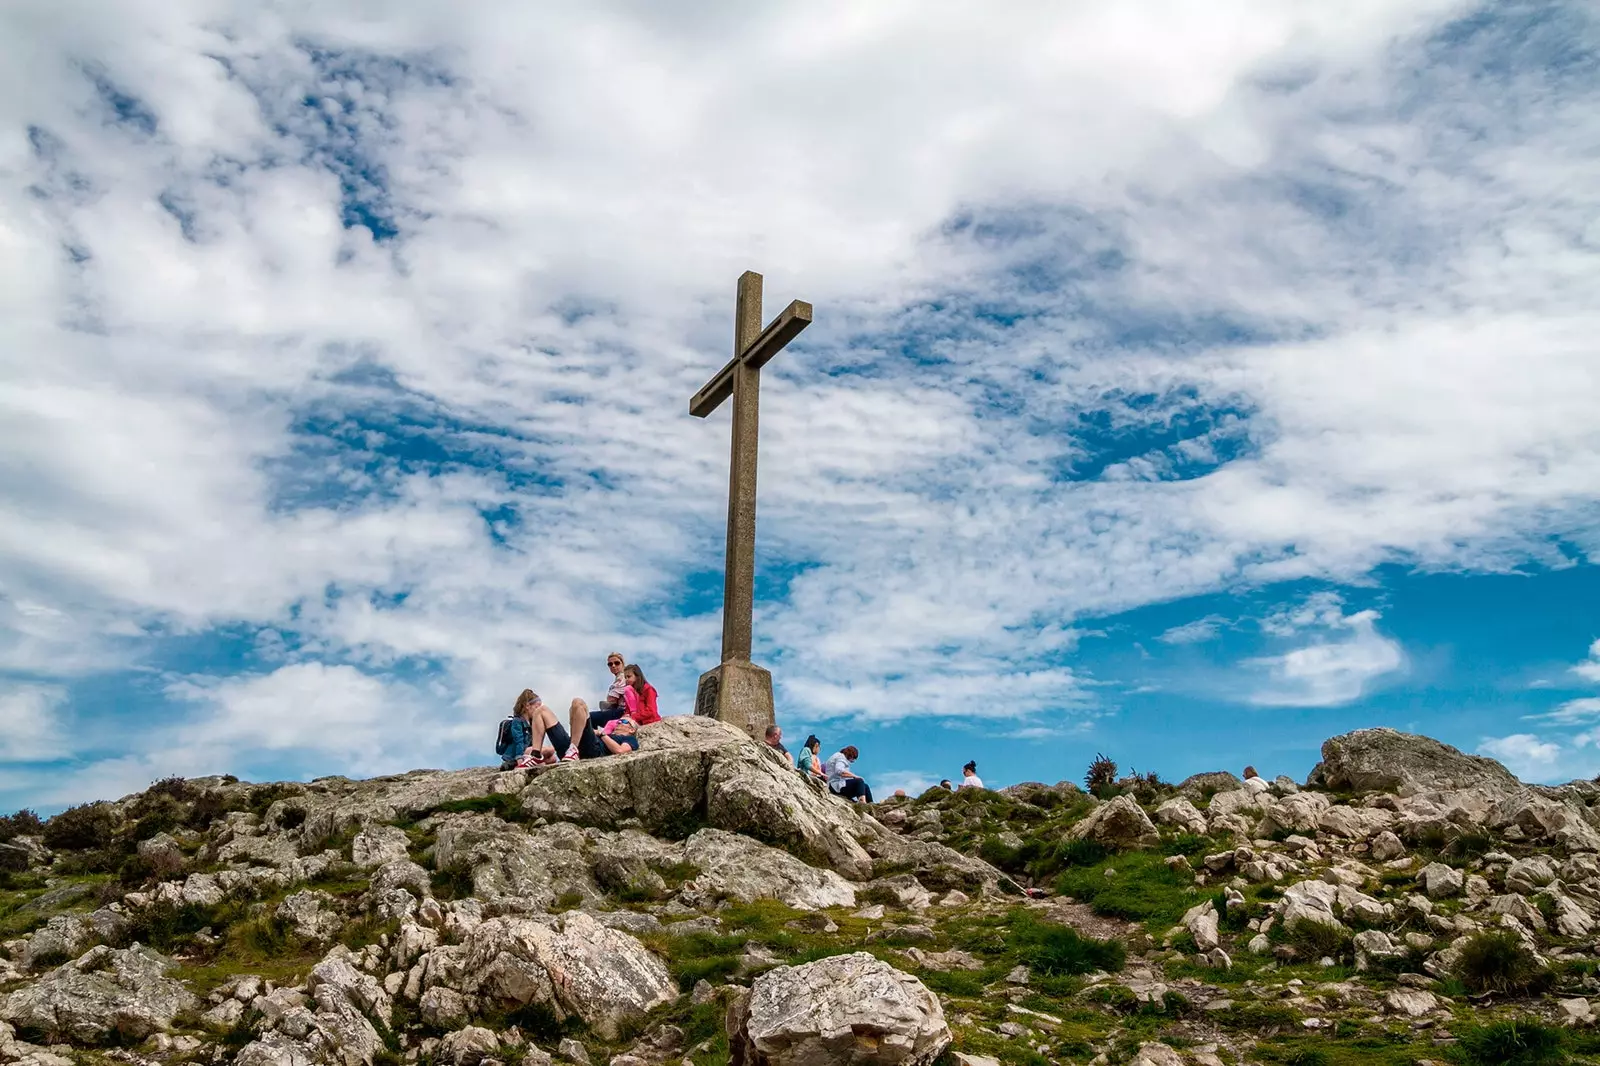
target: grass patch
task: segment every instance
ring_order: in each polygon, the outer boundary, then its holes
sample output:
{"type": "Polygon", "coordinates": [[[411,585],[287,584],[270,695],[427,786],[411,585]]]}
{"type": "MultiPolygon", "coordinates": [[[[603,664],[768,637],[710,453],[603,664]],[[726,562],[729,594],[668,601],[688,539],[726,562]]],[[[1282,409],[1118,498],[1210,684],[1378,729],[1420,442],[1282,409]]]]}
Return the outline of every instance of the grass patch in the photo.
{"type": "Polygon", "coordinates": [[[1026,911],[1018,910],[1011,913],[1007,945],[1014,957],[1036,973],[1052,977],[1075,976],[1099,971],[1114,972],[1121,970],[1125,964],[1126,952],[1122,942],[1085,937],[1068,926],[1039,921],[1026,911]]]}
{"type": "Polygon", "coordinates": [[[1085,867],[1068,869],[1059,876],[1055,885],[1057,892],[1089,903],[1097,914],[1144,923],[1154,931],[1163,932],[1178,922],[1184,913],[1199,900],[1192,878],[1168,868],[1160,854],[1153,852],[1127,852],[1085,867]]]}
{"type": "Polygon", "coordinates": [[[1468,1027],[1455,1031],[1459,1044],[1453,1049],[1456,1061],[1472,1066],[1554,1066],[1567,1061],[1564,1034],[1558,1029],[1532,1020],[1526,1021],[1506,1021],[1468,1027]]]}
{"type": "Polygon", "coordinates": [[[492,814],[508,822],[524,822],[530,820],[517,795],[509,793],[495,793],[489,795],[445,802],[434,806],[427,811],[426,815],[453,813],[483,813],[492,814]]]}

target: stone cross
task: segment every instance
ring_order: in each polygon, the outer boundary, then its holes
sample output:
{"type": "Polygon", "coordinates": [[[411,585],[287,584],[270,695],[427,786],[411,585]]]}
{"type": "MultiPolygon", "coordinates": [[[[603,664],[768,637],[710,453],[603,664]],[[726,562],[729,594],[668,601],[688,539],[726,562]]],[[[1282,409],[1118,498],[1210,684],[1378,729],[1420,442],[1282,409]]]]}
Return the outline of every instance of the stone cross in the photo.
{"type": "Polygon", "coordinates": [[[751,664],[760,369],[812,322],[812,306],[795,300],[772,322],[762,327],[762,275],[747,271],[739,278],[736,302],[733,357],[689,402],[690,415],[704,418],[732,397],[732,436],[725,566],[725,583],[721,665],[701,676],[694,713],[712,716],[745,730],[758,740],[774,716],[770,672],[751,664]]]}

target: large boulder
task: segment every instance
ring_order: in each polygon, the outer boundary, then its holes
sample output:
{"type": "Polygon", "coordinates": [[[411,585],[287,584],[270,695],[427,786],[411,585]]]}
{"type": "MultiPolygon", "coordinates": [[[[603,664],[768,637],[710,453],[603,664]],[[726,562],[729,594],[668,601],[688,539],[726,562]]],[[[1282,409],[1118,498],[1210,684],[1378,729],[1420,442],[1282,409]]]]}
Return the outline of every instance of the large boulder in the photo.
{"type": "Polygon", "coordinates": [[[733,1066],[818,1066],[883,1064],[887,1066],[928,1066],[941,1055],[952,1039],[938,999],[917,979],[864,952],[830,957],[806,965],[777,967],[755,979],[749,992],[731,1001],[726,1020],[733,1066]]]}
{"type": "Polygon", "coordinates": [[[1475,789],[1508,792],[1519,791],[1523,786],[1503,765],[1491,759],[1465,754],[1455,748],[1428,737],[1403,733],[1387,728],[1369,728],[1331,738],[1322,745],[1322,759],[1308,776],[1308,786],[1333,791],[1387,791],[1410,795],[1426,792],[1448,792],[1475,789]]]}
{"type": "Polygon", "coordinates": [[[1119,796],[1096,808],[1067,832],[1070,838],[1095,842],[1111,847],[1124,849],[1152,847],[1159,842],[1159,835],[1154,824],[1134,799],[1128,796],[1119,796]]]}
{"type": "Polygon", "coordinates": [[[671,835],[704,825],[744,834],[787,849],[858,880],[872,876],[872,857],[856,838],[868,831],[861,814],[850,804],[813,789],[783,761],[732,727],[706,717],[674,716],[640,729],[641,747],[637,753],[564,765],[536,775],[520,792],[523,807],[530,815],[607,828],[622,819],[635,818],[650,831],[671,835]]]}
{"type": "Polygon", "coordinates": [[[704,829],[693,835],[684,845],[684,860],[701,870],[691,883],[694,888],[714,898],[728,898],[746,902],[761,898],[774,898],[798,910],[811,910],[855,905],[855,888],[833,871],[813,867],[788,854],[741,835],[714,829],[704,829]]]}
{"type": "Polygon", "coordinates": [[[24,1029],[45,1033],[52,1039],[66,1039],[85,1044],[141,1040],[155,1032],[169,1030],[177,1013],[197,1008],[198,1002],[184,985],[166,976],[174,963],[148,948],[136,947],[120,951],[102,946],[93,948],[75,961],[59,966],[32,983],[0,997],[0,1020],[24,1029]]]}
{"type": "Polygon", "coordinates": [[[466,936],[460,991],[503,1008],[541,1002],[549,1006],[561,1018],[576,1015],[605,1040],[617,1039],[624,1026],[643,1018],[651,1009],[675,999],[678,991],[664,964],[631,935],[604,926],[590,915],[579,910],[556,917],[530,918],[497,917],[480,923],[466,936]]]}
{"type": "Polygon", "coordinates": [[[546,911],[563,895],[573,894],[590,901],[601,896],[584,851],[588,841],[583,832],[570,825],[553,825],[528,830],[489,814],[449,814],[437,816],[434,861],[439,869],[458,867],[470,872],[474,896],[498,911],[546,911]]]}

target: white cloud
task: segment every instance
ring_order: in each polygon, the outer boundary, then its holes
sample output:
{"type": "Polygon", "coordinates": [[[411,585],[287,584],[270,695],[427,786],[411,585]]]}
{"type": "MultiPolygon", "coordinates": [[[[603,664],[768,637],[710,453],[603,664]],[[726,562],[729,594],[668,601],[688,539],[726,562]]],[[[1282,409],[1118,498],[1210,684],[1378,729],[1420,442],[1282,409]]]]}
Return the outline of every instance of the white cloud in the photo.
{"type": "Polygon", "coordinates": [[[1205,643],[1215,639],[1228,620],[1220,615],[1208,615],[1202,618],[1167,629],[1156,638],[1163,643],[1179,645],[1205,643]]]}
{"type": "Polygon", "coordinates": [[[1573,667],[1572,671],[1586,680],[1600,682],[1600,640],[1596,640],[1590,647],[1587,660],[1573,667]]]}
{"type": "MultiPolygon", "coordinates": [[[[885,799],[891,797],[897,789],[904,789],[907,795],[915,797],[938,783],[940,779],[918,771],[889,771],[872,776],[869,780],[875,799],[885,799]]],[[[951,778],[953,784],[959,775],[951,778]]]]}
{"type": "Polygon", "coordinates": [[[1519,778],[1538,781],[1547,780],[1561,758],[1562,747],[1531,734],[1514,734],[1497,738],[1485,738],[1479,745],[1478,752],[1499,760],[1519,778]]]}
{"type": "Polygon", "coordinates": [[[17,763],[38,762],[61,758],[71,752],[61,715],[65,694],[63,690],[54,686],[24,685],[0,692],[0,763],[17,763]]]}
{"type": "Polygon", "coordinates": [[[1531,720],[1541,720],[1563,725],[1572,725],[1585,723],[1600,717],[1600,697],[1584,697],[1566,701],[1559,705],[1555,710],[1537,715],[1525,716],[1531,720]]]}
{"type": "Polygon", "coordinates": [[[1340,705],[1360,698],[1375,680],[1402,669],[1406,661],[1400,644],[1375,629],[1379,614],[1371,609],[1344,615],[1337,599],[1318,595],[1299,608],[1268,620],[1263,628],[1282,637],[1313,629],[1319,633],[1311,642],[1281,654],[1247,660],[1245,666],[1266,674],[1264,681],[1248,697],[1257,705],[1319,707],[1340,705]]]}

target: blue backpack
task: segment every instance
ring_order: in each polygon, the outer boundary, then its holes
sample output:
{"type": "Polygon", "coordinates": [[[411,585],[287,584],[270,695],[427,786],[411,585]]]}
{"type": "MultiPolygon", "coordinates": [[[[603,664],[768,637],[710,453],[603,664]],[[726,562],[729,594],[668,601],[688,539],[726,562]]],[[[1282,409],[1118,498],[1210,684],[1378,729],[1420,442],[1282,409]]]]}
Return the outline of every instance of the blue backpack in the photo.
{"type": "Polygon", "coordinates": [[[508,716],[500,722],[495,749],[495,754],[503,756],[513,744],[512,729],[513,716],[508,716]]]}

